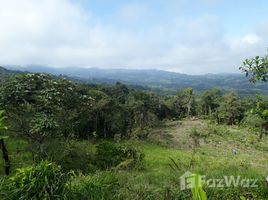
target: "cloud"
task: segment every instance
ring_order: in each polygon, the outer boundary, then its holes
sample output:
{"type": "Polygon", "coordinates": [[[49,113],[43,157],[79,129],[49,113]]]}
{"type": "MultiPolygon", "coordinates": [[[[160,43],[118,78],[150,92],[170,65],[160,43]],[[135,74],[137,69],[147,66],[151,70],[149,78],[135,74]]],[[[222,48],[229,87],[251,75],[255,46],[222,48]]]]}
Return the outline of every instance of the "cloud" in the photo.
{"type": "Polygon", "coordinates": [[[146,13],[148,10],[148,9],[147,5],[143,4],[138,4],[130,3],[122,6],[119,10],[118,15],[120,19],[124,21],[129,23],[134,22],[136,22],[143,19],[146,15],[146,13]]]}
{"type": "Polygon", "coordinates": [[[244,58],[264,52],[266,47],[268,27],[265,21],[254,32],[237,37],[227,37],[221,19],[216,16],[207,14],[195,16],[188,18],[184,16],[169,16],[158,23],[145,28],[130,29],[123,25],[119,26],[112,22],[119,16],[124,19],[126,23],[137,23],[147,17],[150,10],[148,5],[142,4],[125,4],[119,7],[114,14],[116,17],[104,23],[101,14],[94,14],[90,9],[82,8],[83,3],[77,4],[68,0],[0,0],[0,22],[1,26],[0,39],[0,64],[14,64],[19,65],[36,64],[49,65],[57,67],[79,66],[86,67],[131,68],[155,68],[194,74],[212,72],[238,72],[238,67],[244,58]]]}

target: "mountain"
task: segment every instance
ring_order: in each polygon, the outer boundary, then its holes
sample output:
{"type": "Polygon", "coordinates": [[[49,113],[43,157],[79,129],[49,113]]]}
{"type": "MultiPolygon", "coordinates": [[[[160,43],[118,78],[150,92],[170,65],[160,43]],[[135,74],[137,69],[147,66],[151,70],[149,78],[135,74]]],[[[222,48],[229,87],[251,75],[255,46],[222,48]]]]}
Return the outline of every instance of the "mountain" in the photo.
{"type": "Polygon", "coordinates": [[[5,68],[0,66],[0,83],[3,83],[8,76],[11,76],[16,75],[22,73],[21,71],[15,70],[9,70],[5,68]]]}
{"type": "Polygon", "coordinates": [[[18,70],[10,70],[0,66],[0,75],[2,76],[15,75],[23,72],[20,71],[18,70]]]}
{"type": "Polygon", "coordinates": [[[64,68],[54,68],[43,66],[30,65],[30,66],[23,67],[7,66],[11,69],[22,70],[24,71],[49,73],[55,75],[65,75],[77,80],[87,83],[94,84],[112,84],[117,82],[121,82],[128,85],[132,85],[143,86],[145,89],[170,93],[174,93],[184,88],[190,87],[199,92],[203,92],[205,90],[213,88],[218,88],[227,91],[235,91],[242,95],[257,94],[255,93],[264,94],[268,94],[268,83],[263,83],[251,84],[245,76],[244,74],[216,74],[194,75],[190,75],[160,70],[140,70],[118,69],[85,68],[74,67],[64,68]]]}

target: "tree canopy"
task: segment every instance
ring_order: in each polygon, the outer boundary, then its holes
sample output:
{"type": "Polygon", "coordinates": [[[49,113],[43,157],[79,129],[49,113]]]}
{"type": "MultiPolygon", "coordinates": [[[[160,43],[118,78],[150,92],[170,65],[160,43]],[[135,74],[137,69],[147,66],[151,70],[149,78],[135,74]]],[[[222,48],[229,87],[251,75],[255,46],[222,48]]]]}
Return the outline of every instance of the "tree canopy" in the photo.
{"type": "Polygon", "coordinates": [[[260,56],[256,56],[255,58],[247,59],[245,60],[240,68],[241,71],[247,74],[245,75],[248,76],[250,81],[254,83],[257,81],[262,81],[267,82],[268,78],[268,55],[266,55],[262,57],[260,56]]]}

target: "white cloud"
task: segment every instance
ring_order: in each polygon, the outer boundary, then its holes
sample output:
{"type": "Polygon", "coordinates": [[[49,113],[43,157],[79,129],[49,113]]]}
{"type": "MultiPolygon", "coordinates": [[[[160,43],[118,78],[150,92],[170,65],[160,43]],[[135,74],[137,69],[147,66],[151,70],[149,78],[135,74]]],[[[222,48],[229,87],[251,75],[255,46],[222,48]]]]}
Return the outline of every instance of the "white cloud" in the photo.
{"type": "Polygon", "coordinates": [[[138,21],[145,17],[148,10],[147,6],[144,4],[139,4],[129,3],[131,4],[126,4],[120,8],[120,9],[118,14],[121,19],[122,20],[129,23],[138,21]]]}
{"type": "MultiPolygon", "coordinates": [[[[0,0],[0,24],[1,28],[0,37],[0,64],[15,64],[19,65],[34,64],[51,65],[56,67],[71,66],[111,67],[140,68],[155,68],[190,73],[225,72],[238,72],[238,66],[244,58],[264,52],[267,46],[267,23],[262,24],[257,31],[238,38],[226,38],[223,27],[219,18],[207,15],[194,17],[190,19],[186,19],[179,16],[175,19],[170,19],[169,23],[160,23],[156,26],[149,27],[145,30],[130,30],[123,27],[117,27],[112,24],[102,24],[98,18],[78,5],[66,0],[0,0]]],[[[150,12],[147,6],[135,4],[129,4],[122,7],[115,15],[119,12],[121,17],[131,22],[142,19],[139,17],[146,17],[146,12],[150,12]]]]}
{"type": "Polygon", "coordinates": [[[252,45],[257,43],[260,42],[261,38],[260,40],[260,36],[259,38],[256,34],[250,34],[246,35],[246,36],[242,38],[242,42],[244,42],[244,43],[252,45]]]}

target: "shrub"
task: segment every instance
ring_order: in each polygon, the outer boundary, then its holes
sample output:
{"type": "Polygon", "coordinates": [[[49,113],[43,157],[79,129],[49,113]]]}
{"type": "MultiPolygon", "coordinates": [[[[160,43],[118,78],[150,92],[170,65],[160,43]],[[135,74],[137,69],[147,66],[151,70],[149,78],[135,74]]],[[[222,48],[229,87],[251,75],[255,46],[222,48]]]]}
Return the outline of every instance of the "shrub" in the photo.
{"type": "Polygon", "coordinates": [[[264,119],[262,119],[259,115],[251,113],[247,113],[246,117],[243,120],[243,124],[247,126],[252,128],[253,129],[260,129],[263,123],[265,122],[264,119]]]}
{"type": "Polygon", "coordinates": [[[67,179],[66,175],[61,172],[61,167],[46,161],[44,161],[39,164],[33,167],[28,167],[17,169],[17,171],[14,175],[7,179],[6,186],[3,188],[6,193],[9,200],[42,200],[46,200],[55,199],[59,200],[61,199],[65,199],[65,184],[67,179]]]}
{"type": "Polygon", "coordinates": [[[127,169],[140,167],[144,158],[144,154],[139,150],[133,146],[127,145],[120,145],[110,142],[105,141],[97,145],[97,150],[95,160],[96,160],[96,164],[99,168],[104,169],[109,169],[113,167],[115,167],[118,169],[127,169]]]}
{"type": "Polygon", "coordinates": [[[208,125],[208,126],[206,130],[208,136],[215,135],[223,136],[229,134],[230,134],[230,132],[226,127],[212,124],[208,125]]]}
{"type": "Polygon", "coordinates": [[[115,196],[117,191],[119,187],[118,179],[116,175],[114,173],[110,172],[107,172],[103,173],[98,173],[92,176],[76,175],[75,174],[67,185],[68,191],[68,199],[73,200],[106,200],[115,199],[115,196]]]}
{"type": "Polygon", "coordinates": [[[194,147],[196,148],[201,146],[200,145],[201,139],[205,139],[207,136],[207,135],[204,131],[200,130],[202,131],[199,130],[195,127],[194,127],[190,129],[189,134],[189,135],[192,139],[194,143],[194,147]]]}
{"type": "Polygon", "coordinates": [[[93,160],[93,153],[87,149],[89,145],[88,143],[79,141],[79,142],[72,140],[67,142],[65,141],[51,140],[46,146],[47,151],[49,159],[50,159],[54,162],[55,162],[61,166],[63,171],[67,172],[71,170],[78,172],[88,173],[90,170],[90,165],[92,164],[93,160]]]}

